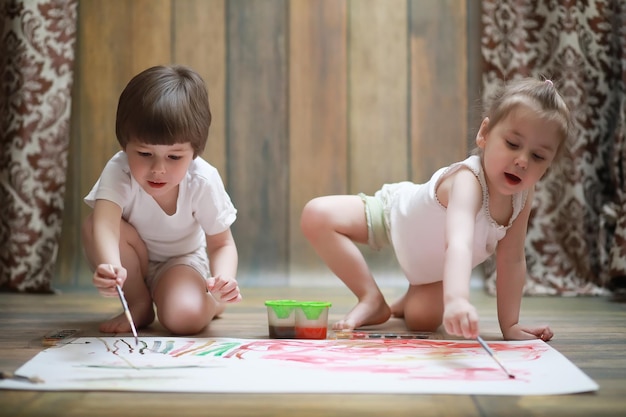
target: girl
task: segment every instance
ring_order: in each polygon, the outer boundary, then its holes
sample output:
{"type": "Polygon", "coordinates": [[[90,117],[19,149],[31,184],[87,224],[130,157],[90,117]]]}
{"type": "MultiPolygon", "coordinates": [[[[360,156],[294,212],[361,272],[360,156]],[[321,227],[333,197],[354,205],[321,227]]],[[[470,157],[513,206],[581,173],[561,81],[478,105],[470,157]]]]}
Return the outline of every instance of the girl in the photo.
{"type": "Polygon", "coordinates": [[[497,305],[499,324],[505,339],[552,339],[553,333],[548,326],[528,327],[518,323],[526,269],[524,245],[534,186],[562,153],[567,140],[570,121],[567,106],[550,80],[525,79],[507,84],[496,95],[481,124],[476,137],[477,151],[465,160],[440,169],[424,185],[405,182],[384,185],[374,196],[329,196],[312,199],[304,208],[301,219],[302,231],[322,259],[358,298],[358,303],[343,319],[333,325],[334,330],[351,330],[361,326],[383,323],[391,316],[403,317],[409,330],[434,332],[442,323],[449,334],[471,338],[478,336],[478,313],[469,300],[471,270],[495,252],[497,261],[497,305]],[[368,243],[374,250],[391,243],[401,268],[410,284],[405,295],[390,306],[386,302],[357,246],[353,242],[368,243]]]}

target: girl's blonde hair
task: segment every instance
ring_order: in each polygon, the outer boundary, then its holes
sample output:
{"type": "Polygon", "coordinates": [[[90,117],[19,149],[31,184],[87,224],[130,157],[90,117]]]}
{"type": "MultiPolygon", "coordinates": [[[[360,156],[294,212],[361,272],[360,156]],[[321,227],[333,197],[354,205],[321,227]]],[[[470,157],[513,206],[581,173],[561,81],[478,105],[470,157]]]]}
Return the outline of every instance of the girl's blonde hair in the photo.
{"type": "Polygon", "coordinates": [[[489,105],[486,109],[484,116],[489,118],[489,124],[487,128],[491,129],[504,119],[519,105],[525,105],[534,109],[542,119],[553,121],[557,123],[560,142],[554,161],[558,161],[565,151],[571,128],[570,112],[563,98],[559,93],[551,80],[542,81],[534,78],[525,78],[507,83],[500,87],[492,97],[489,105]]]}

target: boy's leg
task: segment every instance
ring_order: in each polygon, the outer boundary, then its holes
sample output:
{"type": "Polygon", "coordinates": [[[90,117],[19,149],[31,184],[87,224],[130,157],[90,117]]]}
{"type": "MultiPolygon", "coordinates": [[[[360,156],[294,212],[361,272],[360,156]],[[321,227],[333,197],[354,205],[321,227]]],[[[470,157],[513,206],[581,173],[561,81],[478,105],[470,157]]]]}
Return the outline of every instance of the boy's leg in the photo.
{"type": "Polygon", "coordinates": [[[420,285],[410,285],[406,294],[402,297],[401,302],[393,309],[402,307],[405,322],[408,329],[412,331],[420,331],[433,332],[437,330],[442,323],[443,315],[443,282],[435,282],[435,283],[420,285]]]}
{"type": "Polygon", "coordinates": [[[350,330],[364,325],[377,324],[387,321],[390,316],[390,311],[379,288],[376,283],[362,254],[354,242],[367,243],[368,239],[368,230],[364,204],[360,196],[327,196],[311,200],[304,208],[301,219],[301,229],[315,250],[332,272],[338,276],[358,298],[358,303],[343,319],[333,325],[334,330],[350,330]]]}
{"type": "Polygon", "coordinates": [[[177,264],[164,271],[159,278],[153,291],[159,322],[173,334],[184,335],[191,335],[196,334],[203,330],[215,316],[223,311],[223,305],[216,300],[207,290],[206,281],[197,270],[187,265],[177,264]]]}
{"type": "MultiPolygon", "coordinates": [[[[122,265],[127,271],[127,278],[123,287],[124,293],[134,322],[137,328],[145,327],[154,321],[154,311],[149,291],[145,284],[144,278],[148,268],[148,257],[145,245],[134,228],[122,219],[120,226],[120,256],[122,265]]],[[[93,251],[95,246],[92,225],[92,217],[90,214],[86,219],[82,229],[82,241],[85,254],[92,268],[95,266],[93,251]]],[[[122,312],[117,316],[101,324],[100,331],[107,333],[125,333],[131,330],[125,314],[122,312]]]]}

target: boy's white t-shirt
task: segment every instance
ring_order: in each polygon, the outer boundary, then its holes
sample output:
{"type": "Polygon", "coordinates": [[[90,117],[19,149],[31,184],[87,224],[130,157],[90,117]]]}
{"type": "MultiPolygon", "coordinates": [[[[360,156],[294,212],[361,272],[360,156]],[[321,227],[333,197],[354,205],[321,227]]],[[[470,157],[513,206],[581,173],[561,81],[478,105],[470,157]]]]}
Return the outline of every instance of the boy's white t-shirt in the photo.
{"type": "Polygon", "coordinates": [[[383,187],[380,192],[385,193],[388,186],[392,194],[387,197],[390,201],[385,213],[391,241],[398,261],[408,280],[413,284],[426,284],[443,280],[443,270],[445,263],[445,246],[446,208],[437,200],[436,191],[443,179],[462,168],[469,168],[480,182],[483,196],[482,206],[476,216],[473,251],[472,267],[479,265],[495,252],[498,243],[505,235],[526,204],[527,190],[514,195],[511,200],[513,212],[507,225],[499,225],[491,216],[489,210],[489,195],[480,157],[473,155],[464,160],[438,170],[427,183],[417,184],[406,182],[383,187]]]}
{"type": "Polygon", "coordinates": [[[206,247],[206,235],[218,234],[228,229],[236,219],[236,210],[227,194],[217,169],[200,157],[196,157],[191,163],[186,176],[180,182],[176,213],[172,215],[166,214],[152,197],[146,193],[131,175],[127,155],[123,150],[111,158],[103,170],[99,179],[84,200],[86,204],[93,208],[97,199],[108,200],[122,207],[122,218],[134,227],[147,246],[149,261],[162,262],[172,257],[191,253],[202,247],[206,247]]]}

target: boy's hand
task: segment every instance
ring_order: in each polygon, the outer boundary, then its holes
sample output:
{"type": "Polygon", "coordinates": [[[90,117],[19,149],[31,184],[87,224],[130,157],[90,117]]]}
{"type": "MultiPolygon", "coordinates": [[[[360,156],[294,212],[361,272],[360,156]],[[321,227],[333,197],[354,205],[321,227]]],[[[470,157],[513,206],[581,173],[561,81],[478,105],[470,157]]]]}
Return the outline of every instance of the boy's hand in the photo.
{"type": "Polygon", "coordinates": [[[474,306],[465,299],[460,298],[456,300],[447,302],[444,307],[444,311],[443,322],[446,332],[452,335],[459,336],[470,339],[476,338],[479,334],[478,329],[478,314],[474,306]]]}
{"type": "Polygon", "coordinates": [[[102,296],[109,297],[117,296],[116,284],[123,286],[127,276],[127,272],[125,268],[121,266],[114,266],[110,264],[100,264],[95,269],[92,281],[102,296]]]}
{"type": "Polygon", "coordinates": [[[534,327],[526,327],[516,324],[502,332],[505,340],[525,340],[540,339],[547,342],[547,341],[551,340],[554,335],[552,331],[549,326],[545,325],[534,327]]]}
{"type": "Polygon", "coordinates": [[[217,275],[217,276],[208,278],[206,281],[208,291],[217,296],[218,301],[229,303],[237,302],[241,300],[242,298],[237,281],[233,278],[227,278],[217,275]]]}

